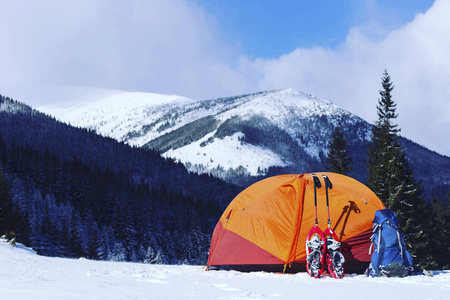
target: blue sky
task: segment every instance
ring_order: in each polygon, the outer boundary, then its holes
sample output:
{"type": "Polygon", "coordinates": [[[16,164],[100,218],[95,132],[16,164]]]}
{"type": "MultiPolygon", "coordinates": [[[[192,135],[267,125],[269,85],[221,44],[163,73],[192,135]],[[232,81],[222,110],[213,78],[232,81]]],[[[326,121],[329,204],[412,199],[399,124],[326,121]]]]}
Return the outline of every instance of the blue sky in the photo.
{"type": "MultiPolygon", "coordinates": [[[[378,1],[346,0],[342,1],[332,0],[307,1],[290,0],[195,0],[193,1],[213,16],[217,21],[220,33],[228,43],[237,47],[246,55],[254,58],[258,57],[275,58],[293,51],[297,48],[309,48],[317,46],[331,48],[336,47],[343,43],[351,27],[371,26],[375,23],[382,27],[384,32],[389,32],[411,22],[417,13],[423,13],[431,7],[434,1],[428,0],[386,0],[378,1]]],[[[373,32],[373,35],[382,34],[373,32]]]]}
{"type": "MultiPolygon", "coordinates": [[[[383,71],[387,68],[395,86],[393,97],[397,104],[398,120],[402,135],[443,154],[450,156],[450,88],[450,0],[396,0],[304,0],[239,0],[70,0],[0,0],[0,93],[4,95],[10,86],[26,92],[25,86],[54,85],[84,86],[165,94],[175,94],[200,100],[285,88],[291,88],[328,100],[370,122],[377,120],[376,109],[383,71]]],[[[45,101],[35,92],[20,100],[35,106],[45,101]]]]}

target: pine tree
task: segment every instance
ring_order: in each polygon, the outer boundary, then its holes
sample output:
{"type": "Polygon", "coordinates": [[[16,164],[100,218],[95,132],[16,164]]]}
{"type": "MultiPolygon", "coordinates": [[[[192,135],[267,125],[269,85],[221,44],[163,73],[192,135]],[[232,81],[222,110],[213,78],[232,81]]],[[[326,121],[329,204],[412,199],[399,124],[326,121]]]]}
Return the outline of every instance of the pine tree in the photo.
{"type": "Polygon", "coordinates": [[[328,144],[328,156],[325,161],[325,167],[328,171],[346,175],[351,171],[352,167],[352,158],[348,158],[347,146],[347,142],[342,132],[339,128],[336,128],[332,136],[332,140],[328,144]]]}
{"type": "Polygon", "coordinates": [[[0,235],[4,235],[6,239],[12,241],[14,244],[15,240],[15,233],[20,224],[21,218],[18,209],[13,201],[11,192],[6,180],[3,178],[2,169],[0,165],[0,235]]]}
{"type": "MultiPolygon", "coordinates": [[[[390,197],[390,189],[389,180],[394,177],[391,169],[390,164],[394,162],[393,157],[400,152],[399,150],[397,133],[399,132],[397,125],[392,123],[397,116],[395,112],[396,105],[391,98],[391,94],[393,87],[386,70],[383,75],[382,82],[383,90],[380,91],[381,98],[379,99],[377,107],[378,119],[372,129],[372,144],[369,148],[368,157],[368,186],[386,203],[390,197]]],[[[387,203],[389,207],[391,203],[387,203]]]]}
{"type": "Polygon", "coordinates": [[[409,238],[408,243],[412,248],[408,249],[418,257],[419,263],[422,256],[426,251],[429,242],[429,238],[424,230],[426,221],[425,219],[429,210],[421,196],[422,191],[420,182],[418,183],[414,178],[412,170],[405,155],[404,149],[399,143],[399,137],[397,134],[401,131],[394,122],[398,115],[396,112],[396,105],[392,98],[393,85],[390,77],[385,69],[382,79],[382,88],[377,106],[378,118],[372,130],[372,145],[369,146],[368,159],[368,180],[367,184],[384,203],[389,208],[396,212],[398,218],[403,231],[409,238]]]}

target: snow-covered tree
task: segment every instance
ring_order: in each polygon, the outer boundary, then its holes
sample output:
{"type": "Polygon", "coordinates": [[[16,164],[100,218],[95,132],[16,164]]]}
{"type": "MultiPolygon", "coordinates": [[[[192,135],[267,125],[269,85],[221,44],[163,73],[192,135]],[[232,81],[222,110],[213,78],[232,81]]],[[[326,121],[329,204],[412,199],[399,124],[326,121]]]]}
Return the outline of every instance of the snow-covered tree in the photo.
{"type": "Polygon", "coordinates": [[[150,245],[149,245],[145,256],[144,263],[153,264],[163,264],[164,262],[164,257],[159,249],[156,252],[155,249],[150,245]]]}
{"type": "Polygon", "coordinates": [[[109,255],[108,260],[115,261],[126,261],[126,253],[122,243],[120,242],[116,242],[110,254],[109,255]]]}
{"type": "Polygon", "coordinates": [[[352,167],[352,158],[348,158],[347,146],[347,142],[344,136],[342,131],[337,127],[333,133],[332,139],[328,144],[328,156],[325,161],[325,167],[328,171],[346,175],[351,171],[352,167]]]}

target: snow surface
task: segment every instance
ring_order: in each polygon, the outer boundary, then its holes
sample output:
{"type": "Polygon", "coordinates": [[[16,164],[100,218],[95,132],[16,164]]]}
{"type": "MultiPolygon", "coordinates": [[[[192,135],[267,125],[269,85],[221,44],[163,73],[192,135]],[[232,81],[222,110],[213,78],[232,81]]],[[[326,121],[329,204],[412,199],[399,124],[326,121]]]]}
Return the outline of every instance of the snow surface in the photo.
{"type": "Polygon", "coordinates": [[[244,137],[243,133],[239,132],[231,136],[227,136],[223,139],[215,138],[213,142],[209,143],[205,146],[200,146],[202,142],[206,142],[215,133],[210,133],[203,138],[186,146],[173,150],[171,149],[163,154],[166,156],[176,158],[184,164],[189,163],[196,165],[201,165],[208,169],[213,169],[218,167],[222,167],[226,170],[230,168],[236,169],[241,166],[245,168],[252,175],[258,175],[258,167],[263,169],[272,166],[285,166],[286,164],[273,151],[249,144],[242,144],[238,139],[244,137]]]}
{"type": "Polygon", "coordinates": [[[244,273],[233,271],[205,271],[202,266],[186,266],[154,265],[135,263],[95,261],[83,259],[71,259],[42,257],[23,247],[13,247],[0,240],[0,298],[20,300],[25,299],[41,300],[58,299],[176,299],[344,299],[450,299],[450,271],[434,272],[434,276],[418,276],[403,278],[368,278],[363,275],[348,275],[340,280],[329,277],[317,279],[310,278],[306,273],[284,274],[258,272],[244,273]]]}
{"type": "Polygon", "coordinates": [[[286,127],[286,120],[292,117],[295,111],[295,116],[308,117],[315,114],[324,115],[332,115],[342,111],[330,101],[323,100],[307,94],[288,88],[264,93],[261,95],[256,95],[251,101],[247,101],[238,107],[237,110],[230,110],[223,114],[224,117],[229,118],[235,115],[238,115],[251,117],[255,115],[260,115],[264,116],[282,128],[286,127]]]}

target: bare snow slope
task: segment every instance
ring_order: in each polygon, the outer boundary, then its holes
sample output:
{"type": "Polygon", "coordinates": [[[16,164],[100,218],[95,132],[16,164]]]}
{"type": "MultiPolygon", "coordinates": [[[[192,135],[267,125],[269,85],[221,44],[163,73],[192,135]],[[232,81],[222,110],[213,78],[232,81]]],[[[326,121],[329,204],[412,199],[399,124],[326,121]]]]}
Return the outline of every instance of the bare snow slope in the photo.
{"type": "Polygon", "coordinates": [[[161,118],[165,111],[170,107],[178,107],[194,101],[192,99],[174,95],[165,95],[149,93],[133,92],[127,92],[123,91],[86,88],[83,93],[79,90],[78,101],[74,100],[74,96],[70,96],[71,89],[67,89],[67,94],[61,93],[62,104],[54,103],[36,107],[39,110],[53,116],[62,121],[78,127],[87,128],[94,130],[103,135],[134,145],[140,146],[148,141],[148,138],[153,139],[155,135],[148,136],[147,139],[129,138],[130,132],[139,131],[142,126],[153,122],[161,118]],[[68,102],[66,99],[72,99],[68,102]]]}
{"type": "Polygon", "coordinates": [[[41,257],[22,247],[16,248],[0,240],[0,298],[7,300],[31,299],[35,300],[64,299],[181,299],[314,299],[318,298],[347,299],[450,299],[450,271],[435,272],[433,277],[419,276],[404,278],[368,278],[363,275],[349,275],[340,280],[327,277],[316,279],[311,278],[305,273],[299,273],[294,275],[257,272],[245,273],[234,271],[204,271],[202,266],[181,266],[153,265],[134,263],[93,261],[82,259],[70,259],[41,257]]]}

